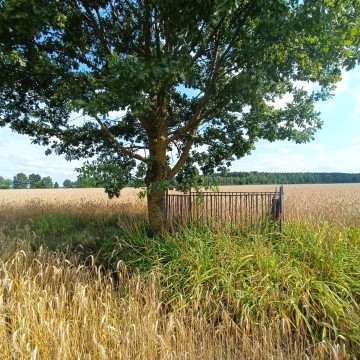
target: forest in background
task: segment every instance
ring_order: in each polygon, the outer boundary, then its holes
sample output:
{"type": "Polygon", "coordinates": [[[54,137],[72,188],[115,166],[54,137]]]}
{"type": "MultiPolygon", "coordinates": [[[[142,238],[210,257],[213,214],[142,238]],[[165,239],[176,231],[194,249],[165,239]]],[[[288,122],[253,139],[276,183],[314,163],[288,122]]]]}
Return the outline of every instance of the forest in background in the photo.
{"type": "Polygon", "coordinates": [[[360,183],[360,173],[339,173],[335,172],[333,173],[325,172],[327,173],[305,172],[261,172],[253,171],[251,172],[230,172],[226,174],[216,174],[208,176],[204,176],[203,179],[204,185],[237,185],[260,184],[312,184],[335,183],[360,183]]]}
{"type": "MultiPolygon", "coordinates": [[[[214,174],[201,177],[203,186],[220,185],[239,185],[262,184],[308,184],[341,183],[360,183],[360,173],[340,173],[290,172],[261,172],[254,171],[250,172],[230,172],[226,174],[214,174]]],[[[12,180],[0,176],[0,189],[8,189],[13,188],[17,189],[32,188],[60,188],[58,182],[54,182],[50,176],[41,177],[39,174],[31,174],[28,176],[23,173],[19,173],[14,176],[12,180]]],[[[84,178],[80,173],[75,181],[67,179],[62,183],[62,188],[87,188],[104,187],[97,178],[84,178]]],[[[135,184],[129,183],[128,186],[132,186],[135,184]]]]}

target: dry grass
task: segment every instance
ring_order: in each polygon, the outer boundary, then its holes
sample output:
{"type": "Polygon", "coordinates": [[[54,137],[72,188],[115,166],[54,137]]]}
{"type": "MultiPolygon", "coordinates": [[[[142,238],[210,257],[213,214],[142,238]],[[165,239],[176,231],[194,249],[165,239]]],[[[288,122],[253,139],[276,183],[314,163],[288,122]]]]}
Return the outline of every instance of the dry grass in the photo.
{"type": "MultiPolygon", "coordinates": [[[[129,211],[137,213],[146,213],[146,203],[137,196],[138,190],[126,187],[122,192],[120,198],[109,200],[103,189],[56,189],[22,190],[0,190],[0,214],[4,214],[18,216],[22,208],[25,214],[42,208],[49,209],[65,209],[69,211],[79,212],[106,213],[112,214],[118,212],[129,211]]],[[[286,218],[291,221],[296,220],[314,222],[321,220],[329,221],[340,225],[351,226],[360,226],[360,184],[313,184],[309,185],[285,185],[285,200],[286,218]]],[[[270,191],[275,189],[276,185],[246,185],[242,186],[222,186],[219,191],[270,191]]]]}
{"type": "MultiPolygon", "coordinates": [[[[0,359],[260,359],[357,359],[359,347],[356,320],[360,318],[359,310],[360,288],[358,264],[360,244],[359,233],[354,227],[360,225],[360,184],[336,185],[290,185],[285,187],[287,219],[319,224],[317,230],[296,225],[288,229],[288,239],[269,241],[239,239],[235,235],[190,233],[155,242],[136,229],[135,239],[131,239],[131,216],[143,215],[146,210],[145,202],[137,198],[135,189],[125,189],[120,199],[108,200],[102,189],[0,190],[0,359]],[[110,271],[98,265],[93,257],[84,260],[69,252],[52,252],[44,248],[33,251],[28,240],[50,237],[62,240],[74,226],[97,225],[79,230],[82,244],[92,241],[92,231],[106,232],[108,224],[107,219],[121,214],[131,215],[124,232],[115,234],[115,244],[119,259],[130,252],[147,264],[152,261],[149,272],[132,271],[121,261],[110,271]],[[43,222],[26,223],[23,229],[20,220],[36,216],[43,222]],[[335,230],[326,225],[320,225],[322,219],[336,223],[335,230]],[[309,325],[318,333],[312,336],[309,331],[309,325]]],[[[273,190],[275,186],[243,186],[239,187],[222,187],[224,191],[244,191],[273,190]]],[[[117,219],[116,228],[123,226],[117,219]]]]}
{"type": "MultiPolygon", "coordinates": [[[[339,225],[350,226],[360,226],[360,184],[301,184],[297,185],[284,185],[285,197],[285,209],[286,219],[290,221],[299,220],[314,223],[321,221],[328,221],[339,225]]],[[[279,186],[271,185],[246,185],[244,186],[225,186],[221,187],[221,191],[272,191],[279,186]]]]}
{"type": "Polygon", "coordinates": [[[238,327],[224,309],[218,308],[209,318],[199,304],[185,305],[179,298],[170,309],[164,304],[158,274],[153,273],[145,278],[139,275],[130,275],[120,262],[116,273],[119,280],[115,288],[114,275],[93,264],[85,267],[75,258],[68,258],[61,254],[42,251],[33,254],[27,249],[18,249],[6,260],[0,262],[0,359],[285,359],[350,359],[345,347],[325,341],[313,343],[304,336],[305,329],[292,330],[285,320],[273,321],[269,326],[249,322],[244,328],[238,327]]]}
{"type": "Polygon", "coordinates": [[[131,188],[125,188],[120,198],[109,199],[103,189],[34,189],[0,190],[0,219],[4,222],[16,220],[23,217],[33,216],[37,214],[56,213],[66,213],[75,215],[110,216],[126,213],[127,214],[146,214],[146,204],[145,200],[140,200],[138,196],[138,190],[131,188]]]}

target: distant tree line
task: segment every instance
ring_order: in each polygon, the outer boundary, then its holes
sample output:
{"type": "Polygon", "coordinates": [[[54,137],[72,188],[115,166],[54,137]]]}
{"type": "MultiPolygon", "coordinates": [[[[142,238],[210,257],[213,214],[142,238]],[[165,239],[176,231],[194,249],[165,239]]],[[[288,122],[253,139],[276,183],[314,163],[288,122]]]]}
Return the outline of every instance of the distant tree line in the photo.
{"type": "MultiPolygon", "coordinates": [[[[41,174],[31,174],[27,176],[25,173],[19,173],[14,176],[12,180],[0,176],[0,189],[8,189],[12,188],[17,189],[26,189],[28,188],[33,189],[56,188],[60,188],[58,182],[54,182],[50,176],[41,177],[41,174]]],[[[63,181],[62,188],[76,188],[99,187],[103,187],[95,179],[90,178],[88,179],[78,174],[77,180],[73,181],[67,179],[63,181]]]]}
{"type": "Polygon", "coordinates": [[[311,184],[334,183],[360,183],[360,173],[331,173],[295,172],[297,173],[291,172],[286,173],[280,172],[258,172],[254,171],[252,172],[230,172],[225,175],[221,174],[216,174],[209,176],[204,176],[203,181],[204,185],[234,185],[257,184],[311,184]]]}
{"type": "MultiPolygon", "coordinates": [[[[49,176],[42,177],[40,174],[34,174],[27,175],[24,173],[19,173],[14,176],[12,180],[0,176],[0,189],[8,189],[12,188],[17,189],[26,189],[28,188],[33,189],[56,188],[60,187],[58,182],[54,182],[52,178],[49,176]]],[[[72,181],[68,179],[64,180],[62,186],[65,188],[76,188],[95,187],[99,187],[99,186],[94,179],[87,179],[79,175],[76,181],[72,181]]]]}
{"type": "Polygon", "coordinates": [[[87,185],[78,180],[74,181],[68,180],[70,179],[66,179],[63,183],[63,188],[77,188],[92,187],[96,187],[94,186],[85,186],[87,185]]]}
{"type": "Polygon", "coordinates": [[[7,189],[11,188],[18,189],[24,189],[29,188],[34,189],[55,188],[59,188],[59,184],[57,182],[53,182],[52,178],[49,176],[42,177],[38,174],[31,174],[28,176],[24,173],[19,173],[14,176],[12,180],[10,179],[6,179],[0,175],[0,189],[7,189]]]}
{"type": "MultiPolygon", "coordinates": [[[[236,185],[259,184],[310,184],[333,183],[360,183],[360,173],[318,173],[306,172],[302,173],[298,172],[297,173],[269,172],[232,172],[225,174],[216,174],[201,177],[203,186],[216,185],[236,185]]],[[[18,189],[24,189],[28,188],[33,189],[56,188],[60,187],[58,183],[53,181],[50,176],[41,177],[39,174],[31,174],[28,176],[23,173],[17,173],[12,180],[0,176],[0,189],[7,189],[11,188],[18,189]]],[[[62,184],[63,188],[85,188],[104,187],[104,179],[99,179],[94,176],[85,176],[81,172],[75,181],[67,179],[62,184]]],[[[127,186],[134,186],[134,183],[130,182],[127,186]]]]}

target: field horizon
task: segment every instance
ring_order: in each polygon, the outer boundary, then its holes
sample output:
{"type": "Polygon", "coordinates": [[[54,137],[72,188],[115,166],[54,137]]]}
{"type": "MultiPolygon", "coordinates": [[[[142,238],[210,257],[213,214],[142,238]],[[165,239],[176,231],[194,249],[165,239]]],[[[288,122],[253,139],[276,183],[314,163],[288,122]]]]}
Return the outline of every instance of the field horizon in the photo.
{"type": "MultiPolygon", "coordinates": [[[[294,184],[284,185],[285,199],[285,212],[287,220],[326,220],[341,225],[360,226],[360,183],[352,184],[294,184]]],[[[82,204],[86,204],[87,208],[101,206],[102,209],[107,206],[111,209],[121,211],[126,210],[126,206],[133,208],[141,208],[141,212],[146,213],[146,199],[140,199],[138,195],[140,189],[126,187],[122,190],[119,198],[109,199],[103,188],[47,189],[12,189],[0,190],[0,213],[21,207],[38,207],[49,205],[57,207],[63,205],[69,208],[78,207],[82,204]]],[[[279,189],[279,185],[227,185],[219,187],[219,191],[272,191],[279,189]]]]}

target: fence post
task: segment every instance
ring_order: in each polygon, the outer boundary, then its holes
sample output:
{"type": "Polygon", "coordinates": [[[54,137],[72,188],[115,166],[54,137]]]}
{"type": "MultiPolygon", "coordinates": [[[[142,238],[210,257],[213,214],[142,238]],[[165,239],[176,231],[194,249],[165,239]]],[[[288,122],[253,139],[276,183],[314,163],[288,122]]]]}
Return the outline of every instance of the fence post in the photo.
{"type": "Polygon", "coordinates": [[[169,223],[169,204],[168,189],[166,189],[165,192],[165,202],[164,200],[165,206],[164,212],[166,227],[168,227],[169,223]]]}
{"type": "Polygon", "coordinates": [[[282,184],[280,187],[280,216],[279,229],[281,233],[283,229],[284,215],[284,187],[282,184]]]}
{"type": "Polygon", "coordinates": [[[189,194],[189,206],[188,204],[189,208],[189,221],[192,222],[192,194],[191,189],[190,187],[189,194]]]}

